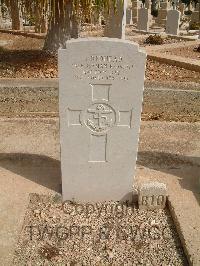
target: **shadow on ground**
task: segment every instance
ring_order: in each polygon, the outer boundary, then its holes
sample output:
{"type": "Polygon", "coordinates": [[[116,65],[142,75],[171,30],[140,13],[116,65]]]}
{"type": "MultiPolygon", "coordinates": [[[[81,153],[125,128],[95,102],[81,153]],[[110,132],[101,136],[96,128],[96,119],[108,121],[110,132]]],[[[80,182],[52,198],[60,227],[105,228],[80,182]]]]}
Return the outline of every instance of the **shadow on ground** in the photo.
{"type": "MultiPolygon", "coordinates": [[[[61,191],[61,168],[60,161],[46,156],[34,154],[12,153],[0,153],[0,167],[4,168],[12,172],[50,189],[60,193],[61,191]]],[[[200,187],[199,183],[200,163],[200,158],[196,157],[189,157],[173,154],[161,152],[151,151],[140,151],[138,154],[137,164],[152,169],[164,172],[165,173],[177,176],[179,181],[182,188],[189,190],[193,192],[198,202],[200,203],[200,187]]]]}
{"type": "Polygon", "coordinates": [[[57,58],[44,51],[40,50],[5,50],[5,48],[2,52],[0,49],[0,76],[10,78],[31,78],[29,77],[36,78],[52,78],[57,77],[57,58]]]}
{"type": "Polygon", "coordinates": [[[177,176],[181,187],[184,189],[192,191],[198,202],[200,205],[200,179],[199,181],[200,175],[200,157],[193,157],[180,155],[169,153],[153,151],[140,151],[138,154],[137,164],[142,166],[176,176],[177,176]]]}
{"type": "Polygon", "coordinates": [[[0,51],[0,62],[5,63],[11,63],[15,65],[22,65],[25,63],[31,64],[36,63],[44,63],[48,61],[51,58],[55,60],[56,60],[56,58],[48,53],[42,50],[10,50],[3,48],[1,48],[0,51]]]}
{"type": "Polygon", "coordinates": [[[0,153],[0,167],[1,167],[30,180],[31,181],[55,191],[61,193],[61,172],[60,161],[49,157],[35,154],[12,153],[0,153]]]}

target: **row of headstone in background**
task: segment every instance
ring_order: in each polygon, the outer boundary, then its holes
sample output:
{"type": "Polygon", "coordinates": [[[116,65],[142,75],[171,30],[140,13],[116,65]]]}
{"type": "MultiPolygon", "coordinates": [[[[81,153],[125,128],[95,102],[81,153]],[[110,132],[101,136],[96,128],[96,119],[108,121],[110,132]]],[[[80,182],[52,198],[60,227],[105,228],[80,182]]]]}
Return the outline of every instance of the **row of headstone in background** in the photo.
{"type": "MultiPolygon", "coordinates": [[[[157,3],[157,8],[159,5],[158,16],[156,19],[155,17],[155,23],[160,26],[162,27],[166,27],[166,33],[169,34],[174,35],[178,35],[179,31],[179,26],[181,17],[184,13],[186,6],[184,3],[179,2],[179,4],[177,5],[171,5],[171,3],[166,0],[157,3]]],[[[126,19],[126,24],[137,24],[139,30],[148,31],[153,22],[151,12],[151,5],[152,5],[151,1],[147,0],[146,0],[144,5],[142,7],[141,1],[133,0],[132,1],[132,6],[129,5],[129,6],[126,11],[127,12],[126,19]]],[[[199,18],[199,4],[196,4],[195,10],[193,6],[193,12],[192,12],[190,24],[195,23],[193,22],[198,22],[199,18]]],[[[191,5],[191,3],[188,7],[188,10],[192,10],[191,5]]]]}
{"type": "MultiPolygon", "coordinates": [[[[126,7],[119,4],[118,12],[116,13],[113,8],[113,10],[107,15],[106,21],[106,25],[104,31],[104,36],[112,38],[120,38],[125,39],[125,26],[127,22],[126,13],[126,7]]],[[[166,14],[165,10],[160,10],[164,13],[163,18],[160,17],[159,16],[160,22],[161,23],[166,23],[166,33],[172,35],[178,35],[179,31],[179,26],[180,22],[181,12],[177,10],[169,10],[166,14]],[[164,18],[167,15],[167,22],[164,18]]],[[[144,8],[140,8],[138,11],[138,19],[137,26],[139,30],[144,31],[149,31],[149,28],[152,23],[152,17],[150,9],[144,8]]]]}
{"type": "MultiPolygon", "coordinates": [[[[112,38],[120,38],[125,39],[125,26],[130,19],[131,21],[131,14],[129,9],[127,17],[127,8],[126,1],[124,1],[124,5],[122,5],[120,0],[117,0],[117,4],[118,12],[115,12],[113,7],[113,10],[112,8],[109,14],[106,14],[106,23],[104,31],[104,36],[112,38]]],[[[169,34],[174,35],[178,35],[179,30],[180,16],[181,15],[180,11],[176,10],[171,10],[167,11],[168,5],[169,5],[167,1],[162,3],[162,8],[160,14],[162,14],[158,18],[160,24],[166,24],[166,33],[169,34]],[[166,20],[166,15],[167,17],[167,23],[166,20]]],[[[137,22],[138,29],[144,31],[149,31],[149,28],[152,23],[152,17],[150,8],[149,8],[142,7],[144,8],[137,9],[137,14],[134,15],[138,15],[137,22]]],[[[149,0],[146,0],[146,7],[150,7],[150,3],[149,0]]],[[[136,21],[136,16],[135,19],[136,21]]]]}
{"type": "MultiPolygon", "coordinates": [[[[162,26],[166,25],[166,33],[170,35],[178,35],[179,31],[179,26],[180,22],[181,12],[177,10],[168,10],[168,2],[166,1],[167,2],[162,2],[160,11],[158,16],[156,20],[156,22],[162,26]]],[[[149,30],[150,25],[152,25],[152,19],[151,10],[148,8],[143,7],[138,10],[138,21],[137,26],[138,30],[146,31],[150,31],[149,30]]]]}
{"type": "MultiPolygon", "coordinates": [[[[161,25],[165,25],[167,15],[167,11],[171,9],[176,9],[180,11],[181,13],[181,15],[183,15],[185,10],[189,10],[195,13],[196,12],[200,11],[199,10],[198,4],[196,4],[196,7],[190,3],[187,7],[184,3],[181,2],[181,1],[177,4],[172,5],[171,3],[166,0],[162,1],[158,1],[154,3],[156,8],[158,9],[158,17],[156,18],[156,22],[161,25]]],[[[132,0],[132,5],[130,6],[129,4],[128,10],[131,10],[132,8],[132,21],[128,18],[127,17],[127,22],[132,22],[133,24],[137,23],[138,13],[138,9],[143,8],[151,9],[151,5],[153,5],[150,0],[146,0],[144,5],[143,6],[142,1],[134,0],[132,0]]],[[[198,16],[196,15],[192,15],[191,18],[192,20],[192,16],[196,18],[198,16]]],[[[130,17],[129,14],[128,17],[130,17]]],[[[126,23],[129,24],[131,23],[126,23]]]]}
{"type": "MultiPolygon", "coordinates": [[[[129,6],[127,10],[128,10],[128,15],[130,12],[131,10],[132,14],[132,21],[129,14],[127,19],[127,24],[131,24],[131,21],[133,24],[137,24],[138,20],[139,10],[142,8],[146,8],[149,10],[150,14],[147,15],[151,18],[151,2],[152,1],[146,0],[144,5],[140,4],[143,2],[137,0],[133,0],[132,2],[132,6],[131,7],[129,6]]],[[[170,8],[166,8],[170,5],[168,2],[163,2],[160,4],[159,15],[157,19],[157,20],[159,23],[164,25],[166,21],[167,12],[168,11],[166,10],[170,8]]]]}
{"type": "MultiPolygon", "coordinates": [[[[148,0],[145,1],[145,7],[138,8],[139,1],[132,0],[132,10],[129,5],[127,9],[127,3],[128,2],[124,1],[124,5],[121,4],[121,0],[117,0],[117,4],[118,12],[116,12],[112,8],[110,12],[111,13],[103,15],[105,16],[106,23],[104,31],[104,36],[112,38],[120,38],[125,39],[125,28],[126,24],[133,24],[131,23],[137,24],[137,28],[142,31],[149,31],[150,26],[153,24],[153,18],[151,14],[151,2],[148,0]]],[[[155,20],[156,23],[162,27],[166,27],[166,33],[170,35],[179,35],[179,28],[182,11],[179,11],[175,9],[170,9],[170,3],[166,0],[160,3],[160,9],[158,13],[158,17],[155,20]]],[[[197,3],[196,8],[191,17],[191,22],[189,23],[197,22],[199,18],[199,6],[197,3]]]]}
{"type": "Polygon", "coordinates": [[[167,34],[174,35],[178,35],[179,33],[179,26],[180,22],[181,12],[177,10],[169,10],[167,14],[166,31],[167,34]]]}

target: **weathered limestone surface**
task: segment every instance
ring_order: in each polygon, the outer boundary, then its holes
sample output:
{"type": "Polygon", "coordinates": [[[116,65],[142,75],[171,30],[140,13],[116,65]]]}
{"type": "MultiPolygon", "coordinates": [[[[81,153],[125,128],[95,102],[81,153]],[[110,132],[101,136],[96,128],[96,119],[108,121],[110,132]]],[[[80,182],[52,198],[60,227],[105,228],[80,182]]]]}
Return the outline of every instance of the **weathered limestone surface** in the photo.
{"type": "Polygon", "coordinates": [[[140,10],[139,8],[138,15],[138,29],[141,30],[145,31],[149,31],[149,26],[150,14],[150,10],[146,8],[141,8],[140,10]]]}
{"type": "Polygon", "coordinates": [[[142,52],[138,51],[138,46],[130,42],[110,39],[98,39],[70,41],[67,44],[67,49],[59,50],[60,96],[60,123],[61,153],[62,182],[63,190],[63,200],[69,200],[94,201],[117,200],[131,200],[135,165],[136,165],[137,148],[143,92],[145,61],[146,55],[142,52]]]}
{"type": "MultiPolygon", "coordinates": [[[[122,6],[122,2],[119,0],[117,0],[117,11],[112,8],[111,7],[110,13],[105,15],[106,24],[104,30],[104,35],[105,37],[114,38],[125,39],[125,35],[126,17],[126,0],[124,2],[122,6]]],[[[112,7],[112,5],[110,6],[112,7]]]]}
{"type": "Polygon", "coordinates": [[[181,12],[177,10],[169,10],[167,14],[166,32],[167,34],[174,35],[178,35],[179,33],[179,26],[180,22],[181,12]]]}
{"type": "Polygon", "coordinates": [[[138,197],[139,208],[142,209],[150,210],[157,209],[161,209],[165,208],[166,202],[167,192],[167,188],[165,184],[164,183],[154,182],[149,182],[151,183],[146,183],[142,184],[139,190],[139,199],[138,197]]]}
{"type": "Polygon", "coordinates": [[[132,12],[131,7],[128,7],[126,10],[126,24],[129,25],[132,23],[132,12]]]}

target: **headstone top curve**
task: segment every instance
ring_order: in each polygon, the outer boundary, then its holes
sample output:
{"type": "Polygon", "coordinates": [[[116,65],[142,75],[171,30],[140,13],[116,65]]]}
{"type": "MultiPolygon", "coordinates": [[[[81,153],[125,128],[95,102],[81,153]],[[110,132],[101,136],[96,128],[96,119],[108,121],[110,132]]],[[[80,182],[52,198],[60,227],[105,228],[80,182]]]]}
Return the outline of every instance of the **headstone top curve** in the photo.
{"type": "MultiPolygon", "coordinates": [[[[91,42],[96,42],[100,43],[100,42],[104,43],[111,42],[116,44],[117,45],[121,44],[130,46],[136,49],[136,51],[137,51],[146,55],[146,54],[145,50],[141,49],[140,48],[138,43],[127,40],[120,39],[116,38],[111,38],[103,37],[99,38],[93,37],[89,37],[87,38],[73,39],[69,40],[66,42],[66,46],[70,46],[72,44],[80,44],[85,42],[89,43],[87,42],[93,43],[91,42]]],[[[68,49],[67,48],[65,49],[62,48],[58,50],[61,51],[68,49]]]]}

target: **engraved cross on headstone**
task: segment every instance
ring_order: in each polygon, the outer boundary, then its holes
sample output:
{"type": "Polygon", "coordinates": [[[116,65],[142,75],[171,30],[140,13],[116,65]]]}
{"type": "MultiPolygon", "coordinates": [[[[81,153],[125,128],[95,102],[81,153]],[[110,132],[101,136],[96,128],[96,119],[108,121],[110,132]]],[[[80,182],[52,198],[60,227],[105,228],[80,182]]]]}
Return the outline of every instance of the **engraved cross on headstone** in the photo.
{"type": "Polygon", "coordinates": [[[109,125],[109,121],[107,116],[104,114],[111,114],[112,112],[112,110],[110,109],[106,109],[106,107],[104,105],[100,104],[98,104],[96,108],[97,109],[88,109],[88,113],[89,113],[93,114],[93,119],[97,120],[97,126],[96,124],[92,122],[93,121],[88,119],[87,123],[90,125],[94,124],[94,127],[96,127],[98,126],[99,129],[102,129],[109,125]]]}
{"type": "Polygon", "coordinates": [[[92,91],[91,104],[86,110],[82,110],[78,109],[74,110],[68,108],[68,126],[85,126],[89,129],[90,133],[90,149],[89,153],[88,162],[108,162],[107,153],[107,134],[110,129],[115,126],[132,128],[133,124],[133,119],[132,110],[117,110],[110,105],[110,98],[111,84],[90,84],[92,91]]]}

